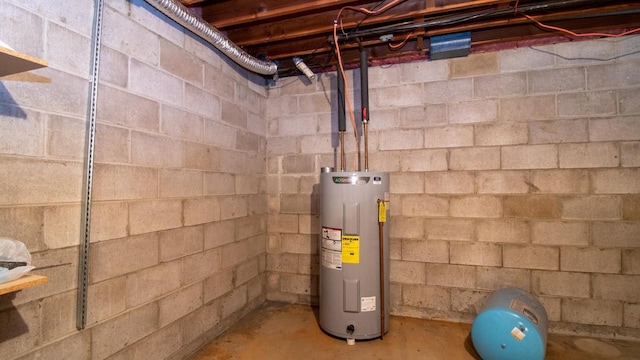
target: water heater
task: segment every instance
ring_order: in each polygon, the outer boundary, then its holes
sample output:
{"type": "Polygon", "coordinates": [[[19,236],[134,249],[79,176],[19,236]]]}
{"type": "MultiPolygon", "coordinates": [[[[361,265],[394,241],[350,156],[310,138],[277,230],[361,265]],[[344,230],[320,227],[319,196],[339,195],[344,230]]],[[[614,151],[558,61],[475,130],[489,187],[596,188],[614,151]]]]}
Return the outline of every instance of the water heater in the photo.
{"type": "Polygon", "coordinates": [[[320,261],[319,324],[326,333],[352,341],[380,337],[389,329],[389,228],[385,222],[388,212],[389,182],[389,174],[382,172],[345,172],[323,171],[320,178],[321,204],[321,218],[320,261]]]}

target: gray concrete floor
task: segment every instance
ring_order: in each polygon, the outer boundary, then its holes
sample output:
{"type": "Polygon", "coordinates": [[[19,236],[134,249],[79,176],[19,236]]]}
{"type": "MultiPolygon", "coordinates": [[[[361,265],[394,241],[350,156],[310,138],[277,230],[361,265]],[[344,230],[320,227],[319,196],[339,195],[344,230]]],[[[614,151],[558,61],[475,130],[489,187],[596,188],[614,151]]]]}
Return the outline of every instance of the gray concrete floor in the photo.
{"type": "MultiPolygon", "coordinates": [[[[264,304],[221,335],[206,345],[193,356],[191,360],[262,359],[266,360],[301,359],[305,360],[374,359],[400,359],[404,360],[421,359],[442,360],[459,359],[480,359],[473,349],[470,338],[470,325],[392,316],[389,332],[385,335],[383,340],[377,339],[357,342],[352,346],[347,345],[345,340],[336,338],[326,334],[320,328],[317,321],[317,309],[309,306],[275,303],[268,302],[264,304]]],[[[640,342],[628,342],[616,340],[583,338],[550,334],[547,343],[547,360],[574,360],[593,359],[640,360],[640,342]]]]}

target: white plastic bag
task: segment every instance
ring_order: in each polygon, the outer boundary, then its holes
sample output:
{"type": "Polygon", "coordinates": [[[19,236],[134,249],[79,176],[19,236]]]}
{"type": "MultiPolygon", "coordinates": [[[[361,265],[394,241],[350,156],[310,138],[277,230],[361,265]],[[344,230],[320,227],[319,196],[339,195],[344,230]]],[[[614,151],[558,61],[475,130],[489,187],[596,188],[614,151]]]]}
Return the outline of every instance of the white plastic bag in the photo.
{"type": "Polygon", "coordinates": [[[0,283],[7,282],[18,278],[34,269],[35,267],[31,265],[31,256],[23,242],[6,238],[0,238],[0,261],[19,262],[23,262],[27,264],[26,266],[19,266],[9,270],[5,268],[0,268],[0,283]]]}

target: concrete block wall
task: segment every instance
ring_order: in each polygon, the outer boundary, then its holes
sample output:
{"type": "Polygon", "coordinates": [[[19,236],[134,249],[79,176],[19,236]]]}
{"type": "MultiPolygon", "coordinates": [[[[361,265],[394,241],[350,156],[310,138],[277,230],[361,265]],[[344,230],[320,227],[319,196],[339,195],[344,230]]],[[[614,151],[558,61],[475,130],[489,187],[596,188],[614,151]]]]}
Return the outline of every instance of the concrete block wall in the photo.
{"type": "MultiPolygon", "coordinates": [[[[551,331],[634,338],[640,338],[638,275],[640,165],[640,71],[640,36],[573,42],[475,54],[463,58],[370,68],[370,169],[391,172],[391,278],[392,314],[470,323],[492,290],[515,285],[535,294],[544,304],[551,320],[551,331]]],[[[312,85],[301,78],[285,78],[268,92],[267,188],[269,203],[267,274],[267,299],[317,304],[318,270],[318,176],[321,166],[339,167],[334,74],[320,74],[312,85]]],[[[347,168],[352,171],[355,142],[349,125],[347,133],[347,168]]],[[[347,72],[349,86],[357,88],[351,99],[359,99],[359,70],[347,72]]]]}
{"type": "Polygon", "coordinates": [[[32,254],[34,266],[49,268],[33,271],[49,277],[49,283],[0,297],[0,354],[3,359],[148,359],[183,358],[265,300],[267,202],[265,173],[266,155],[266,90],[258,77],[230,64],[211,47],[181,29],[141,1],[108,0],[104,9],[93,193],[87,328],[76,331],[76,298],[86,120],[93,2],[87,0],[28,2],[10,0],[0,3],[0,38],[18,51],[48,60],[50,67],[33,73],[50,78],[50,82],[0,81],[0,236],[24,241],[32,254]]]}

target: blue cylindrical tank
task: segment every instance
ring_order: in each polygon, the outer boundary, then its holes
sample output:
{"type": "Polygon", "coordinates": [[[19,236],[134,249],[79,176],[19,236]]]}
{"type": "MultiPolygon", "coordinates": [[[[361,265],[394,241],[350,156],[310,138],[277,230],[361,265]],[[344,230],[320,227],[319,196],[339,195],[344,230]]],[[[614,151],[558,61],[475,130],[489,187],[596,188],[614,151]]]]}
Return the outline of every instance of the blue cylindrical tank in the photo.
{"type": "Polygon", "coordinates": [[[526,360],[540,360],[544,359],[546,348],[548,320],[547,314],[541,303],[534,297],[526,291],[516,288],[506,288],[497,291],[490,295],[481,311],[473,322],[471,336],[474,347],[483,360],[509,360],[513,359],[526,360]]]}

